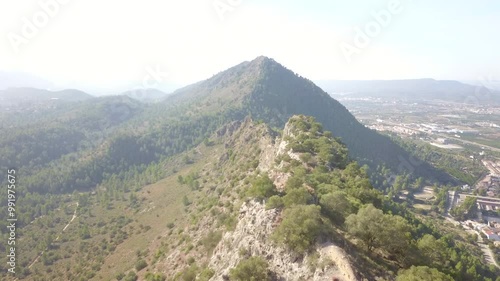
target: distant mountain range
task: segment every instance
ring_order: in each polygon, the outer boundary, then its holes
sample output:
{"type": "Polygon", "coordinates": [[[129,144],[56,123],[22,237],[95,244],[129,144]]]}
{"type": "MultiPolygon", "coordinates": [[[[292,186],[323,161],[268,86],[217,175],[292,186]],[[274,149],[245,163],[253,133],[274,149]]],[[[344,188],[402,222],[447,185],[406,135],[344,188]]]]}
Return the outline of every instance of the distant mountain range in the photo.
{"type": "Polygon", "coordinates": [[[94,98],[94,97],[84,92],[78,90],[72,89],[63,90],[59,91],[52,91],[34,88],[22,87],[24,88],[9,88],[5,90],[0,90],[0,105],[4,107],[9,106],[21,104],[35,104],[39,103],[60,101],[61,102],[68,102],[81,101],[90,99],[94,98]]]}
{"type": "Polygon", "coordinates": [[[10,72],[0,71],[0,90],[4,90],[9,88],[24,87],[29,87],[43,89],[49,89],[54,87],[53,83],[50,82],[44,79],[31,74],[15,72],[10,72]]]}
{"type": "MultiPolygon", "coordinates": [[[[441,100],[452,102],[475,104],[500,104],[500,81],[489,81],[482,83],[475,81],[469,81],[461,82],[453,80],[437,80],[429,78],[423,79],[389,80],[318,80],[313,82],[334,97],[342,96],[357,97],[367,97],[412,100],[441,100]]],[[[101,91],[94,92],[90,95],[78,90],[66,89],[55,91],[53,83],[33,75],[24,73],[0,72],[0,107],[21,102],[36,102],[59,99],[63,101],[77,101],[96,96],[111,95],[125,95],[142,102],[148,103],[162,101],[170,94],[161,90],[153,88],[135,89],[122,92],[114,92],[109,90],[105,93],[101,91]],[[71,93],[75,93],[76,97],[70,97],[71,93]]],[[[178,93],[185,91],[186,87],[176,91],[178,93]]],[[[188,88],[200,83],[195,83],[188,88]]]]}
{"type": "MultiPolygon", "coordinates": [[[[56,91],[27,87],[11,87],[4,90],[0,90],[0,107],[5,107],[21,105],[37,105],[48,103],[74,102],[88,100],[96,97],[79,90],[73,89],[68,89],[56,91]]],[[[138,89],[124,92],[120,95],[126,96],[145,103],[157,102],[162,100],[169,94],[156,89],[138,89]]]]}
{"type": "Polygon", "coordinates": [[[488,88],[482,85],[471,85],[456,81],[450,80],[418,79],[411,79],[407,80],[329,80],[315,81],[319,86],[333,96],[366,97],[412,100],[442,100],[450,102],[466,103],[471,104],[483,104],[487,105],[493,103],[500,104],[500,91],[488,88]]]}

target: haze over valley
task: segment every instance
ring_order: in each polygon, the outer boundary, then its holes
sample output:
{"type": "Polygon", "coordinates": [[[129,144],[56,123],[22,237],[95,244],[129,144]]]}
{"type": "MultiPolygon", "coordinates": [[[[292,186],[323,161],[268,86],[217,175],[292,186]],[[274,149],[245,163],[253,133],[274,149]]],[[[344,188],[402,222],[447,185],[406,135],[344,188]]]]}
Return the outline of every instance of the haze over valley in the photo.
{"type": "Polygon", "coordinates": [[[354,281],[500,280],[500,126],[499,39],[494,36],[500,7],[492,2],[440,1],[318,1],[314,3],[248,1],[81,1],[44,0],[0,3],[0,21],[4,40],[0,42],[0,170],[4,173],[0,195],[0,280],[125,280],[172,281],[321,280],[354,281]]]}

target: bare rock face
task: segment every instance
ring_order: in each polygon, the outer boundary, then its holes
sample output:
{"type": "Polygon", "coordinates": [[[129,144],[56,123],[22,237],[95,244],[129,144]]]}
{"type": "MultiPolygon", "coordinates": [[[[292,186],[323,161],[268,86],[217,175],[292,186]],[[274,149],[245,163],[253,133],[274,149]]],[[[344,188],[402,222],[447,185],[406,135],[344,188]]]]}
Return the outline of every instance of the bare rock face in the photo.
{"type": "MultiPolygon", "coordinates": [[[[276,145],[274,141],[273,141],[269,138],[263,137],[260,141],[259,146],[261,149],[261,155],[260,155],[258,168],[260,171],[267,172],[271,170],[274,165],[275,160],[277,155],[276,152],[276,145]]],[[[276,138],[279,142],[280,138],[276,138]]]]}
{"type": "Polygon", "coordinates": [[[262,138],[260,145],[262,152],[259,161],[258,169],[263,172],[267,172],[269,177],[274,183],[279,192],[283,192],[286,182],[291,174],[282,172],[281,169],[284,163],[275,163],[276,158],[286,153],[292,159],[300,161],[299,155],[288,149],[288,141],[284,140],[288,137],[295,137],[292,131],[292,127],[288,122],[284,128],[282,137],[278,137],[272,142],[266,139],[262,138]],[[277,169],[272,169],[277,165],[277,169]]]}
{"type": "Polygon", "coordinates": [[[240,121],[234,121],[230,123],[217,130],[215,134],[218,136],[216,137],[230,136],[238,129],[241,127],[242,122],[240,121]]]}
{"type": "Polygon", "coordinates": [[[340,248],[331,244],[318,245],[317,250],[319,257],[316,267],[311,267],[307,261],[309,256],[300,257],[283,247],[276,245],[270,238],[273,231],[280,221],[281,212],[276,209],[266,210],[263,204],[252,201],[241,206],[238,225],[233,232],[227,232],[215,249],[209,265],[216,273],[211,280],[227,280],[230,269],[235,267],[246,256],[260,256],[268,261],[270,271],[272,271],[278,280],[323,280],[356,281],[356,276],[349,262],[347,254],[340,248]]]}
{"type": "MultiPolygon", "coordinates": [[[[258,168],[260,171],[267,172],[269,177],[274,183],[279,192],[283,191],[287,180],[290,175],[287,173],[281,172],[280,169],[272,169],[275,165],[275,161],[277,157],[286,152],[286,148],[288,143],[280,138],[276,138],[274,143],[269,142],[261,143],[260,147],[262,151],[260,156],[258,168]]],[[[288,151],[289,155],[293,152],[288,151]]]]}

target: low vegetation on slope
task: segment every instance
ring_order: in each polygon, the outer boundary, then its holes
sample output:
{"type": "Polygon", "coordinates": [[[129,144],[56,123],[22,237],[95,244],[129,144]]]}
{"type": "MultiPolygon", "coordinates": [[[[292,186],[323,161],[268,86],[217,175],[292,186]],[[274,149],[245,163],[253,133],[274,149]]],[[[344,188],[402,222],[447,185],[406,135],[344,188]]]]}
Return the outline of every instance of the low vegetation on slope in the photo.
{"type": "Polygon", "coordinates": [[[455,151],[451,152],[448,150],[436,147],[422,141],[417,140],[403,139],[396,136],[392,136],[392,139],[415,157],[432,164],[436,167],[446,172],[460,180],[472,186],[476,183],[476,181],[482,177],[487,170],[481,162],[476,159],[471,159],[470,156],[473,153],[467,149],[459,151],[455,151]]]}
{"type": "MultiPolygon", "coordinates": [[[[34,211],[35,221],[22,228],[20,235],[24,241],[20,247],[20,278],[31,280],[99,280],[115,278],[119,280],[214,280],[220,274],[212,266],[213,252],[227,242],[225,237],[236,229],[240,215],[240,205],[253,198],[263,202],[281,218],[273,227],[271,237],[273,245],[284,248],[300,263],[315,269],[336,267],[334,263],[327,263],[317,258],[316,250],[319,244],[330,241],[345,249],[360,278],[372,279],[377,276],[390,280],[403,280],[414,271],[426,278],[432,276],[448,276],[456,280],[494,280],[499,272],[482,264],[480,254],[473,250],[466,240],[452,233],[446,234],[437,227],[417,217],[401,205],[392,202],[371,186],[365,167],[351,161],[345,146],[311,117],[293,116],[280,134],[250,120],[229,123],[219,128],[208,138],[190,150],[148,165],[107,177],[92,193],[31,197],[46,203],[46,207],[34,211]]],[[[267,256],[247,252],[243,249],[230,249],[238,252],[241,257],[233,267],[229,268],[227,277],[231,280],[272,280],[277,277],[267,256]]]]}

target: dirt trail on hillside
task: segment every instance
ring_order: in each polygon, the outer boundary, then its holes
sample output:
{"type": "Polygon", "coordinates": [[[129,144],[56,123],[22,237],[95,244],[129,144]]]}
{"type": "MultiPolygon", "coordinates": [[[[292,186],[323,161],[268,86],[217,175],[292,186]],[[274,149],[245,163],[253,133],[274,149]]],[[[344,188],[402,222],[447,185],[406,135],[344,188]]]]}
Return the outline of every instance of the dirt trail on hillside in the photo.
{"type": "MultiPolygon", "coordinates": [[[[63,232],[67,229],[77,216],[76,215],[78,208],[79,204],[80,203],[76,202],[76,207],[73,215],[71,219],[68,223],[59,234],[54,241],[58,241],[63,232]]],[[[46,248],[46,249],[42,251],[28,267],[29,268],[31,268],[39,259],[48,248],[46,248]]]]}
{"type": "Polygon", "coordinates": [[[349,261],[347,253],[339,247],[332,244],[329,244],[320,249],[321,253],[327,257],[328,257],[334,262],[337,269],[335,273],[334,272],[334,277],[339,280],[346,281],[357,281],[356,276],[349,261]]]}

